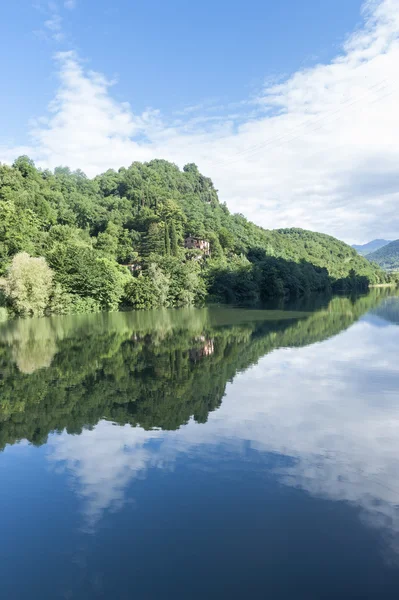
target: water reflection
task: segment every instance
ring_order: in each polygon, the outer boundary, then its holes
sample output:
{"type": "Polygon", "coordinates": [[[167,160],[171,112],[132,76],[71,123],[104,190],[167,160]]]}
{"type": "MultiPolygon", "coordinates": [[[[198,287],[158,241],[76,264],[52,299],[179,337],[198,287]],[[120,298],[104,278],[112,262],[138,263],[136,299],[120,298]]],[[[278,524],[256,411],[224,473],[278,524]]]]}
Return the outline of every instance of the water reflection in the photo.
{"type": "Polygon", "coordinates": [[[133,428],[129,425],[117,426],[108,421],[100,421],[93,430],[84,430],[80,436],[73,436],[64,432],[59,436],[51,438],[48,459],[58,470],[65,469],[69,475],[73,477],[73,486],[83,502],[82,512],[84,517],[82,528],[88,532],[92,532],[95,526],[106,510],[119,510],[127,500],[126,489],[133,478],[143,476],[150,467],[165,466],[168,460],[163,454],[161,446],[155,449],[150,447],[151,440],[163,440],[162,431],[146,431],[138,427],[133,428]]]}
{"type": "Polygon", "coordinates": [[[399,373],[398,298],[384,299],[378,291],[363,299],[336,298],[315,312],[295,311],[270,314],[262,311],[195,310],[97,316],[41,322],[37,338],[27,322],[9,324],[3,329],[0,440],[3,446],[25,438],[40,445],[52,431],[60,432],[48,439],[47,459],[56,470],[64,469],[81,501],[85,530],[93,532],[107,511],[120,510],[125,503],[134,501],[133,480],[146,477],[151,469],[173,470],[180,455],[195,457],[198,470],[203,467],[203,458],[218,460],[222,452],[240,457],[250,449],[271,456],[266,470],[282,485],[302,489],[314,497],[348,503],[360,509],[360,519],[384,535],[390,561],[399,550],[399,373]],[[38,358],[21,357],[21,349],[34,347],[32,340],[48,340],[49,353],[38,351],[38,358]],[[376,316],[386,324],[382,327],[374,321],[376,316]]]}

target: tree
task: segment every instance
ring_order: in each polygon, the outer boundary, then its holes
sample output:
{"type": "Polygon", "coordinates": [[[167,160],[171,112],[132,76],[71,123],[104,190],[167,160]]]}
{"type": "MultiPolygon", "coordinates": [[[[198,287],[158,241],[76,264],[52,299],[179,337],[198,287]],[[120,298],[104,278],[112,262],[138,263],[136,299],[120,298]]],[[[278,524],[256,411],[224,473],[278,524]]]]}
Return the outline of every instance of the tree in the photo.
{"type": "Polygon", "coordinates": [[[233,249],[234,245],[234,237],[232,233],[225,227],[221,227],[219,231],[219,240],[222,247],[225,251],[228,251],[233,249]]]}
{"type": "Polygon", "coordinates": [[[139,247],[139,234],[135,231],[131,232],[124,228],[121,233],[119,237],[119,242],[117,250],[117,259],[119,263],[129,263],[137,260],[138,256],[138,252],[134,250],[134,246],[139,247]]]}
{"type": "Polygon", "coordinates": [[[174,221],[171,222],[170,231],[170,244],[171,252],[172,256],[177,256],[178,254],[178,243],[176,230],[174,221]]]}
{"type": "Polygon", "coordinates": [[[210,244],[210,246],[211,256],[215,259],[223,259],[224,255],[223,249],[218,237],[216,234],[212,233],[206,237],[208,237],[210,244]]]}
{"type": "Polygon", "coordinates": [[[105,231],[98,234],[96,247],[107,257],[116,258],[117,253],[118,249],[118,245],[120,230],[116,224],[109,222],[105,231]]]}
{"type": "Polygon", "coordinates": [[[171,251],[170,237],[169,234],[169,226],[167,222],[166,221],[164,228],[164,237],[165,235],[164,244],[164,252],[166,256],[170,255],[171,251]]]}
{"type": "Polygon", "coordinates": [[[57,243],[48,254],[49,263],[55,270],[55,279],[67,293],[84,297],[92,298],[101,309],[115,310],[121,298],[126,282],[132,277],[125,268],[117,265],[115,261],[105,257],[99,257],[95,250],[76,241],[68,243],[57,243]]]}
{"type": "Polygon", "coordinates": [[[102,309],[115,310],[117,309],[123,293],[126,283],[131,277],[130,275],[124,267],[118,267],[115,262],[106,258],[97,258],[93,266],[96,273],[97,280],[99,284],[97,292],[93,297],[98,301],[102,309]]]}
{"type": "Polygon", "coordinates": [[[42,316],[49,304],[50,299],[53,287],[53,272],[43,257],[38,258],[34,258],[25,252],[17,254],[13,259],[12,263],[7,275],[5,285],[5,292],[6,298],[11,308],[16,314],[24,316],[42,316]]]}
{"type": "Polygon", "coordinates": [[[35,166],[34,161],[27,156],[23,155],[14,160],[13,167],[19,170],[23,177],[27,177],[31,176],[31,177],[35,174],[36,170],[35,166]]]}
{"type": "Polygon", "coordinates": [[[155,305],[160,306],[165,306],[168,304],[168,300],[170,284],[170,280],[169,276],[164,274],[160,267],[153,262],[149,267],[148,271],[148,275],[151,282],[154,290],[156,299],[154,302],[155,305]]]}
{"type": "MultiPolygon", "coordinates": [[[[4,247],[4,254],[9,257],[14,255],[19,252],[25,251],[34,253],[36,244],[39,238],[39,229],[37,217],[31,209],[24,210],[11,198],[0,203],[0,242],[4,247]]],[[[2,271],[0,266],[0,272],[2,271]]]]}
{"type": "Polygon", "coordinates": [[[144,236],[142,249],[143,255],[147,257],[151,254],[161,254],[164,246],[161,233],[159,229],[158,223],[154,222],[149,225],[148,230],[144,236]]]}
{"type": "Polygon", "coordinates": [[[147,276],[142,274],[137,277],[131,279],[125,286],[124,303],[136,309],[147,309],[155,307],[157,304],[156,292],[153,281],[147,276]]]}
{"type": "Polygon", "coordinates": [[[192,173],[196,175],[200,173],[199,172],[197,165],[194,163],[186,163],[188,164],[184,165],[183,170],[185,173],[192,173]]]}

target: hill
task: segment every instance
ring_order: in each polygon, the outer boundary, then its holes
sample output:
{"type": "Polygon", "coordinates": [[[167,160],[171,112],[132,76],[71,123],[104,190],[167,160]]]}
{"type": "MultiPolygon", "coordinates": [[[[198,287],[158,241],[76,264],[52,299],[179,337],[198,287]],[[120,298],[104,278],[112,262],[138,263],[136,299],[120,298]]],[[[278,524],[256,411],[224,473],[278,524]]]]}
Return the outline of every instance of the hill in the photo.
{"type": "Polygon", "coordinates": [[[385,246],[392,241],[381,239],[376,239],[362,245],[351,245],[360,255],[365,256],[385,246]]]}
{"type": "Polygon", "coordinates": [[[49,311],[61,313],[112,310],[122,305],[135,307],[178,306],[202,302],[206,299],[237,302],[256,302],[270,297],[328,290],[333,286],[344,288],[367,287],[368,281],[375,283],[386,281],[388,275],[359,255],[354,249],[330,236],[299,229],[264,230],[239,214],[231,214],[225,204],[220,203],[212,181],[200,173],[196,165],[188,164],[181,170],[175,165],[163,160],[154,160],[144,164],[135,162],[128,168],[108,171],[90,180],[81,170],[72,172],[65,166],[52,171],[37,169],[29,157],[17,158],[12,167],[0,164],[0,276],[8,275],[3,285],[9,309],[18,314],[42,314],[49,311]],[[186,248],[185,240],[189,234],[210,248],[210,257],[199,247],[186,248]]]}
{"type": "Polygon", "coordinates": [[[396,240],[383,247],[376,251],[368,255],[367,254],[367,259],[376,263],[381,267],[386,270],[390,271],[394,271],[399,270],[399,240],[396,240]]]}

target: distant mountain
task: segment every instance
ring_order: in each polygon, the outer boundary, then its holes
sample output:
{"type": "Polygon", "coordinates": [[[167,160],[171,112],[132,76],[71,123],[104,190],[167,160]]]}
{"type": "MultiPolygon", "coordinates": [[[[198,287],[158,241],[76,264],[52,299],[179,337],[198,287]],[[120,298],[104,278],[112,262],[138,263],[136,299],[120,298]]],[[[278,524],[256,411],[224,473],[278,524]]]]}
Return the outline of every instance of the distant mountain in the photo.
{"type": "Polygon", "coordinates": [[[381,248],[391,243],[389,240],[379,239],[375,239],[363,245],[351,245],[360,255],[365,256],[380,249],[381,248]]]}
{"type": "Polygon", "coordinates": [[[399,270],[399,240],[396,240],[381,248],[376,251],[371,253],[367,255],[367,259],[376,263],[384,269],[387,270],[399,270]]]}

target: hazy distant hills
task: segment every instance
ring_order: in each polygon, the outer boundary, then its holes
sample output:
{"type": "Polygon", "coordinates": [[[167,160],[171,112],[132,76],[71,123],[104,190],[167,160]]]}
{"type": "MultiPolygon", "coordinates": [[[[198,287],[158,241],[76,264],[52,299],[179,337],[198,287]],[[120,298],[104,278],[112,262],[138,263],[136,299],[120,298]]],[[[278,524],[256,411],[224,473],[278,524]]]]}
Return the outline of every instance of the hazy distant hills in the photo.
{"type": "Polygon", "coordinates": [[[367,259],[371,261],[375,262],[383,268],[387,270],[399,270],[399,239],[390,243],[367,255],[367,259]]]}
{"type": "Polygon", "coordinates": [[[365,256],[376,251],[392,242],[389,240],[379,239],[375,239],[363,245],[351,245],[360,255],[365,256]]]}

